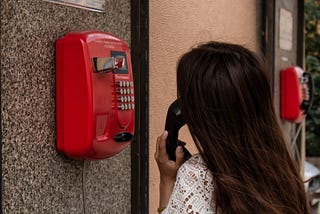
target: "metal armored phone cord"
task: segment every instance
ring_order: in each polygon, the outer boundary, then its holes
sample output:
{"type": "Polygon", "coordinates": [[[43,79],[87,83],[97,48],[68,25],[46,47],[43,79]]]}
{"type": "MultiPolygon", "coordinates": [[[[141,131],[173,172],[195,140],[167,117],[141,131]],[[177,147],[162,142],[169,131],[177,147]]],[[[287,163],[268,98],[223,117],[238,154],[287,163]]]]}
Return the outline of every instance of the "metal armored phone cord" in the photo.
{"type": "Polygon", "coordinates": [[[85,184],[85,179],[86,165],[86,161],[84,160],[83,159],[82,175],[82,193],[83,209],[83,214],[86,214],[86,199],[85,195],[86,197],[85,184]]]}
{"type": "MultiPolygon", "coordinates": [[[[290,151],[293,151],[299,153],[299,151],[297,147],[296,141],[301,131],[303,124],[303,123],[302,121],[299,125],[298,130],[297,128],[296,134],[292,141],[291,142],[291,146],[290,151]]],[[[301,162],[301,159],[299,155],[297,156],[298,162],[301,162]]]]}

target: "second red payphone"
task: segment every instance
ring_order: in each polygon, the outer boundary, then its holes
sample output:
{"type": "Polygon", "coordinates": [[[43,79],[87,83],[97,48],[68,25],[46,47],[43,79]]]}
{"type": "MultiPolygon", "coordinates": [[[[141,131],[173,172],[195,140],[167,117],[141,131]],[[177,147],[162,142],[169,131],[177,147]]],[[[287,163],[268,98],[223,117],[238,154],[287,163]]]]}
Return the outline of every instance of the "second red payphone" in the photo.
{"type": "Polygon", "coordinates": [[[280,72],[281,84],[281,118],[288,121],[296,123],[300,123],[303,119],[312,104],[313,96],[313,82],[310,74],[306,72],[299,67],[295,66],[284,69],[280,72]]]}

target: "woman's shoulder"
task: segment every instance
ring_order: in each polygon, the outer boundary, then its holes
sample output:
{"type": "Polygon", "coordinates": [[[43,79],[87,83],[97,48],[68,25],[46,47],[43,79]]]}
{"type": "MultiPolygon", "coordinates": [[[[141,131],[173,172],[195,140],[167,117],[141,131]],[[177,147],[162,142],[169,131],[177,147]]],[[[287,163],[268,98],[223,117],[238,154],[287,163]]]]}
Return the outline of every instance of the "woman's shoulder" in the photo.
{"type": "Polygon", "coordinates": [[[213,197],[214,185],[213,181],[212,176],[209,170],[206,166],[200,155],[196,154],[191,157],[179,168],[174,188],[170,198],[168,206],[164,213],[202,213],[213,214],[215,207],[213,197]]]}
{"type": "Polygon", "coordinates": [[[184,162],[180,168],[186,167],[192,169],[199,169],[208,170],[208,169],[202,158],[200,154],[196,154],[192,155],[186,162],[184,162]]]}
{"type": "Polygon", "coordinates": [[[183,164],[182,164],[178,171],[178,176],[187,177],[190,179],[197,180],[200,178],[202,178],[201,180],[205,179],[207,181],[211,181],[210,184],[212,181],[212,175],[210,171],[207,167],[200,154],[196,154],[192,156],[183,164]]]}

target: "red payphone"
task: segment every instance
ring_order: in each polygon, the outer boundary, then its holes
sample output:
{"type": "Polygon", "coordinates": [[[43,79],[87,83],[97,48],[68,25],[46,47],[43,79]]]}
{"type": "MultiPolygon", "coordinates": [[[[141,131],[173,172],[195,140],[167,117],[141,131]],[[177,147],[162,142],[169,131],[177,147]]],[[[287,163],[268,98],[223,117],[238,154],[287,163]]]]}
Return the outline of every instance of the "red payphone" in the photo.
{"type": "Polygon", "coordinates": [[[296,123],[300,123],[303,119],[307,112],[310,108],[312,104],[313,98],[313,81],[311,75],[303,70],[299,67],[295,66],[296,67],[291,67],[284,69],[280,72],[281,84],[281,118],[288,121],[296,123]]]}
{"type": "Polygon", "coordinates": [[[127,44],[118,38],[105,32],[95,31],[86,31],[82,32],[72,32],[57,40],[56,45],[56,119],[57,141],[57,149],[68,156],[77,159],[103,159],[114,155],[118,153],[128,146],[134,134],[134,124],[135,104],[133,76],[129,51],[127,44]]]}

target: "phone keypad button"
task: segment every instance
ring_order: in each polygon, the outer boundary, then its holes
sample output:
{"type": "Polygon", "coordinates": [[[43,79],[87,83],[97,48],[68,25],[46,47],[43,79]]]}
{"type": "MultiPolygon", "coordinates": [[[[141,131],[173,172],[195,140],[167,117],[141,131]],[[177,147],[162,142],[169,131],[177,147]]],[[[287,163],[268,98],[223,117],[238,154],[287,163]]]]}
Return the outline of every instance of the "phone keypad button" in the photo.
{"type": "Polygon", "coordinates": [[[124,92],[125,91],[121,88],[122,89],[118,89],[116,90],[117,94],[121,94],[121,96],[124,92]]]}
{"type": "Polygon", "coordinates": [[[116,86],[122,87],[123,86],[123,82],[121,81],[116,81],[116,86]]]}
{"type": "Polygon", "coordinates": [[[124,104],[120,104],[119,106],[118,104],[118,109],[120,110],[124,110],[125,106],[124,108],[124,104]]]}
{"type": "Polygon", "coordinates": [[[120,96],[118,98],[117,96],[118,102],[124,102],[124,97],[120,96]]]}

